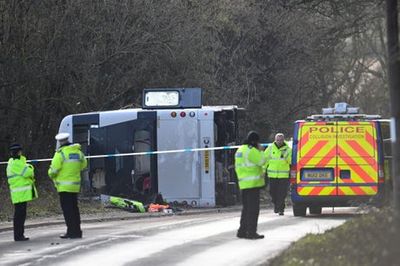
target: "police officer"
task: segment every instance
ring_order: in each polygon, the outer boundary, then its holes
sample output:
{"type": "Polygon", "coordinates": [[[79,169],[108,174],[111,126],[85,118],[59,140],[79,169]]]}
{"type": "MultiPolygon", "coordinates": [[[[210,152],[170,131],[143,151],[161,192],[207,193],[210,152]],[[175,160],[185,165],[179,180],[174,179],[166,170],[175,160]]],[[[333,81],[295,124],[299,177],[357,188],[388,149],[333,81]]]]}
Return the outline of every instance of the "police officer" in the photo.
{"type": "Polygon", "coordinates": [[[284,216],[285,200],[288,190],[289,182],[289,174],[291,161],[291,157],[292,151],[291,149],[284,140],[284,133],[277,133],[275,136],[275,141],[264,151],[266,160],[265,166],[269,180],[270,184],[270,193],[274,207],[274,212],[284,216]]]}
{"type": "Polygon", "coordinates": [[[13,221],[14,237],[14,241],[26,241],[30,239],[24,236],[24,225],[26,217],[27,202],[32,200],[38,197],[37,191],[35,186],[34,169],[32,165],[26,163],[26,157],[22,155],[22,146],[16,143],[9,146],[10,158],[6,170],[11,196],[12,203],[14,204],[14,217],[13,221]]]}
{"type": "Polygon", "coordinates": [[[78,205],[78,193],[80,192],[81,180],[81,171],[85,169],[87,165],[87,161],[82,152],[80,144],[73,144],[68,141],[69,135],[68,133],[58,133],[55,138],[59,143],[59,148],[54,155],[49,169],[48,174],[53,181],[59,194],[60,202],[67,228],[66,234],[60,235],[60,238],[81,238],[82,236],[80,216],[78,205]]]}
{"type": "Polygon", "coordinates": [[[265,159],[259,143],[260,137],[255,131],[250,131],[243,145],[239,147],[235,154],[235,169],[237,176],[240,190],[242,191],[242,203],[243,205],[241,214],[240,225],[237,234],[237,238],[256,239],[264,238],[264,235],[259,235],[257,232],[257,227],[260,205],[260,188],[265,186],[262,167],[265,163],[265,159]]]}

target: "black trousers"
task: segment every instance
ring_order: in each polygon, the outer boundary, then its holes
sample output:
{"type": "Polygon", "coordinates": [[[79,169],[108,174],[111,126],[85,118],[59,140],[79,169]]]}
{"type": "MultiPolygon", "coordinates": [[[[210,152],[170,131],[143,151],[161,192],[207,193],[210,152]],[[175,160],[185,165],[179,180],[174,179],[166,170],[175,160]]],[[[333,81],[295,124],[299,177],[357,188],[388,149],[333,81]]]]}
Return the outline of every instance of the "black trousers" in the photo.
{"type": "Polygon", "coordinates": [[[289,184],[289,179],[287,178],[269,178],[270,188],[270,193],[272,200],[273,205],[274,203],[274,210],[276,213],[279,212],[284,212],[285,204],[285,199],[287,195],[289,184]]]}
{"type": "Polygon", "coordinates": [[[79,210],[78,205],[78,193],[66,192],[60,192],[59,194],[61,207],[63,212],[63,214],[67,228],[67,232],[66,233],[70,236],[82,236],[82,233],[80,225],[81,223],[79,210]]]}
{"type": "Polygon", "coordinates": [[[243,205],[241,214],[240,225],[238,233],[243,234],[255,234],[257,231],[257,226],[260,207],[260,188],[254,188],[250,189],[246,189],[242,190],[242,203],[243,205]]]}
{"type": "Polygon", "coordinates": [[[14,214],[13,223],[14,235],[14,239],[20,239],[24,237],[24,226],[26,218],[27,202],[21,202],[23,203],[18,203],[14,204],[14,214]]]}

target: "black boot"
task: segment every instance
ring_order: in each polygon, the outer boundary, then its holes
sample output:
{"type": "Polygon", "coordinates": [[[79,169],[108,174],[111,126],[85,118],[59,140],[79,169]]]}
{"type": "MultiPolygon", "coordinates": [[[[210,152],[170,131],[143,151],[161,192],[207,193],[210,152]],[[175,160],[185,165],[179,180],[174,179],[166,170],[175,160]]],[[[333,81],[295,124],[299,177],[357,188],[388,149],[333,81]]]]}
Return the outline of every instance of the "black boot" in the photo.
{"type": "Polygon", "coordinates": [[[70,236],[66,233],[67,234],[63,234],[59,236],[60,238],[65,239],[70,238],[70,236]]]}
{"type": "Polygon", "coordinates": [[[238,231],[236,236],[239,238],[246,238],[247,234],[247,233],[239,231],[238,231]]]}
{"type": "Polygon", "coordinates": [[[13,239],[16,241],[27,241],[30,239],[28,237],[22,236],[23,237],[17,237],[13,239]]]}
{"type": "Polygon", "coordinates": [[[264,237],[264,235],[259,235],[258,233],[254,233],[252,234],[248,234],[246,237],[246,239],[250,239],[254,240],[259,239],[263,239],[264,237]]]}

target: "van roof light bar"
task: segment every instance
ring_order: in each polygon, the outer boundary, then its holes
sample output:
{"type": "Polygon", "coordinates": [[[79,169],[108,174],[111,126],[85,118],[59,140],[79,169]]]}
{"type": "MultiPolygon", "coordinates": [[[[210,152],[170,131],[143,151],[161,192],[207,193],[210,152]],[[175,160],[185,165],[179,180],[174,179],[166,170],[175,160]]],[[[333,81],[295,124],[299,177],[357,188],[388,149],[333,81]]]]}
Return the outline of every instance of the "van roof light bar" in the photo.
{"type": "Polygon", "coordinates": [[[323,115],[332,114],[334,113],[334,108],[329,108],[331,107],[327,108],[322,108],[322,113],[323,115]]]}
{"type": "Polygon", "coordinates": [[[344,102],[340,103],[335,103],[335,107],[334,108],[335,114],[345,114],[347,112],[347,108],[348,104],[344,102]]]}
{"type": "Polygon", "coordinates": [[[348,107],[347,109],[347,113],[350,114],[358,114],[359,112],[359,107],[348,107]]]}
{"type": "Polygon", "coordinates": [[[348,104],[344,102],[339,102],[341,103],[335,103],[334,107],[322,108],[322,113],[323,115],[336,114],[359,114],[359,107],[350,107],[349,104],[348,104]]]}
{"type": "Polygon", "coordinates": [[[347,120],[353,121],[364,120],[370,120],[379,119],[382,117],[379,115],[375,115],[355,114],[328,114],[326,115],[322,114],[318,114],[316,115],[312,115],[307,117],[306,121],[318,121],[347,120]]]}

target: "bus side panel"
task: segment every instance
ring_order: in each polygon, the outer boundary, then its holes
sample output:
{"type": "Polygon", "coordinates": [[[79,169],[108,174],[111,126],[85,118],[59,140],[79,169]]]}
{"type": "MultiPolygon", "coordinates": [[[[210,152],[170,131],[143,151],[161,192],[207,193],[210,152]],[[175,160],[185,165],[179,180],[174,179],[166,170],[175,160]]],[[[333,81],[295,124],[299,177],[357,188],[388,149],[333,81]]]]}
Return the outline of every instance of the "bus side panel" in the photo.
{"type": "Polygon", "coordinates": [[[360,196],[365,195],[375,195],[378,191],[378,162],[377,139],[377,130],[375,122],[337,122],[338,142],[338,165],[337,169],[338,195],[360,196]]]}
{"type": "MultiPolygon", "coordinates": [[[[207,150],[205,151],[197,152],[198,155],[199,153],[201,164],[199,176],[201,181],[201,193],[199,205],[203,207],[210,207],[215,206],[216,202],[215,182],[215,155],[214,151],[207,150]]],[[[199,138],[200,148],[205,148],[214,147],[214,124],[213,113],[206,111],[201,110],[197,112],[198,116],[199,126],[199,138]]]]}
{"type": "Polygon", "coordinates": [[[298,195],[306,197],[309,196],[333,196],[337,195],[336,179],[335,175],[336,161],[336,136],[334,123],[328,122],[304,122],[300,124],[298,132],[297,161],[297,191],[298,195]]]}
{"type": "MultiPolygon", "coordinates": [[[[158,188],[164,199],[168,201],[176,201],[181,202],[185,201],[190,204],[194,200],[198,200],[200,196],[200,181],[199,174],[200,163],[197,152],[179,152],[173,153],[158,154],[158,188]]],[[[198,147],[198,123],[196,118],[188,116],[182,117],[178,116],[174,117],[169,116],[169,111],[158,111],[158,119],[157,142],[159,151],[192,148],[198,147]]]]}

